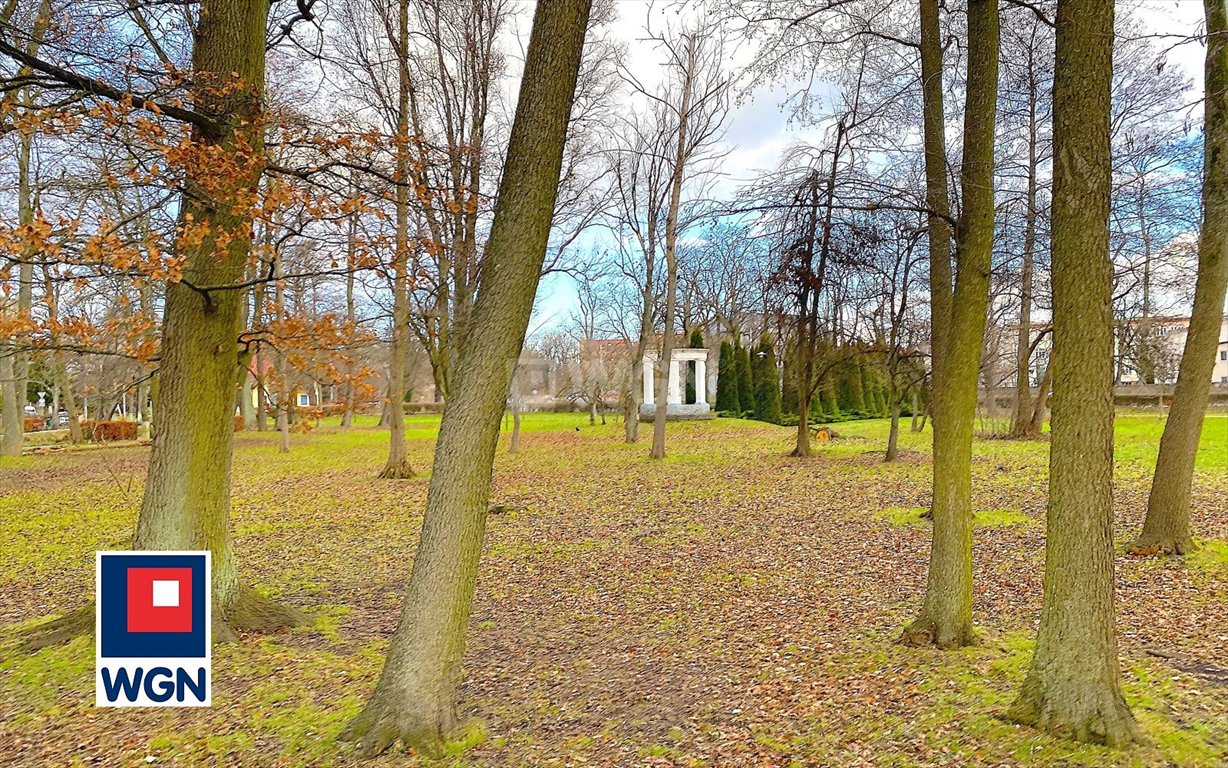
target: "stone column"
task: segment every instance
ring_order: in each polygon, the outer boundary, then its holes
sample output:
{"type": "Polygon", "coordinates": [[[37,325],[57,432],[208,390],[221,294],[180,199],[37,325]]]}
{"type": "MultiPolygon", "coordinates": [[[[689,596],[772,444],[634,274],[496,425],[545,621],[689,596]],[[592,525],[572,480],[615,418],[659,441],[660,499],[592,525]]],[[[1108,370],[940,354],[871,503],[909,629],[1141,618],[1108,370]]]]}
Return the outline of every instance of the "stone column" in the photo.
{"type": "Polygon", "coordinates": [[[643,376],[643,404],[652,406],[655,402],[655,380],[653,360],[646,356],[642,360],[643,376]]]}
{"type": "Polygon", "coordinates": [[[706,385],[707,381],[706,366],[706,360],[702,359],[697,359],[695,363],[696,367],[696,405],[707,405],[706,394],[706,385]]]}
{"type": "Polygon", "coordinates": [[[681,396],[679,380],[680,367],[678,359],[671,359],[669,366],[668,391],[668,404],[681,404],[681,396]]]}

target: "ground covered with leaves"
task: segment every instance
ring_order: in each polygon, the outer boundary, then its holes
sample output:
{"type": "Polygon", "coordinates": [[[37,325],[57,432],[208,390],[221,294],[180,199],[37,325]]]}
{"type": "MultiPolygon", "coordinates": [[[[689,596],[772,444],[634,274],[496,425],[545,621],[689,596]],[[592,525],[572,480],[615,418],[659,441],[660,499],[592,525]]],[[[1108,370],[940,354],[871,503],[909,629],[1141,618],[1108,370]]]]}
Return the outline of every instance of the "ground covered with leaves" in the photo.
{"type": "MultiPolygon", "coordinates": [[[[521,454],[497,456],[492,499],[504,509],[489,522],[461,696],[472,725],[445,764],[484,766],[1224,766],[1228,755],[1228,414],[1208,417],[1195,480],[1193,519],[1203,546],[1189,558],[1165,560],[1127,556],[1124,544],[1139,527],[1163,421],[1153,415],[1129,414],[1118,419],[1117,488],[1119,629],[1126,693],[1150,743],[1127,753],[1076,745],[1000,720],[1026,670],[1040,608],[1048,443],[979,439],[974,452],[976,616],[981,644],[951,653],[903,648],[893,642],[923,595],[928,550],[929,435],[904,432],[901,462],[882,464],[885,421],[848,423],[808,461],[789,458],[790,429],[739,420],[670,424],[668,459],[650,462],[647,444],[625,445],[618,424],[590,427],[584,415],[527,415],[521,454]]],[[[295,438],[292,453],[279,454],[275,433],[240,433],[233,472],[235,547],[245,579],[315,617],[314,627],[243,639],[214,649],[214,707],[200,710],[94,709],[92,637],[27,655],[16,651],[10,627],[0,638],[0,765],[352,765],[357,761],[337,736],[374,686],[413,562],[437,419],[415,416],[409,430],[416,480],[376,480],[387,451],[387,434],[368,424],[345,431],[332,425],[295,438]]],[[[2,460],[0,475],[0,624],[28,627],[83,604],[93,593],[94,549],[126,549],[139,504],[149,449],[126,448],[2,460]]],[[[372,761],[377,766],[427,763],[402,751],[372,761]]]]}

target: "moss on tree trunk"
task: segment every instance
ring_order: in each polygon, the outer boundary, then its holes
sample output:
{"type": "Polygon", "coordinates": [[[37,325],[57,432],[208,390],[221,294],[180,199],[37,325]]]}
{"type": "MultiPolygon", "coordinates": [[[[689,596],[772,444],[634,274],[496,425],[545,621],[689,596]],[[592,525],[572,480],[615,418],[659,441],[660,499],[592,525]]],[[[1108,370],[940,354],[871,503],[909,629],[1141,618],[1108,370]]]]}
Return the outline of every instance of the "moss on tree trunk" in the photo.
{"type": "Polygon", "coordinates": [[[211,0],[202,4],[192,64],[202,81],[197,107],[223,116],[215,135],[195,134],[203,155],[229,158],[230,164],[201,163],[186,177],[181,219],[204,234],[188,251],[183,280],[167,287],[159,370],[158,417],[144,495],[133,543],[135,549],[207,549],[211,551],[215,639],[226,640],[232,629],[267,628],[299,622],[297,612],[277,607],[240,583],[229,536],[230,487],[241,291],[210,288],[241,283],[251,248],[252,223],[248,200],[254,200],[263,167],[261,123],[267,5],[257,0],[211,0]],[[232,77],[235,72],[244,87],[209,88],[232,77]]]}
{"type": "MultiPolygon", "coordinates": [[[[985,324],[994,223],[993,190],[994,152],[994,126],[996,113],[999,24],[997,0],[971,0],[968,7],[968,83],[965,107],[961,190],[964,204],[956,232],[957,246],[956,282],[946,316],[939,316],[933,322],[933,456],[932,543],[925,599],[919,617],[905,629],[902,639],[906,644],[957,647],[974,642],[971,615],[972,591],[972,552],[971,455],[979,369],[985,324]]],[[[938,55],[928,49],[937,24],[937,10],[923,2],[923,60],[938,55]]],[[[942,295],[950,286],[934,283],[935,260],[946,257],[931,250],[931,296],[942,295]]],[[[923,70],[923,79],[942,76],[940,59],[936,75],[923,70]]],[[[927,134],[927,175],[929,171],[931,137],[927,134]]],[[[933,303],[932,312],[940,312],[946,299],[933,303]]]]}
{"type": "Polygon", "coordinates": [[[1189,519],[1190,488],[1219,340],[1225,293],[1228,288],[1228,40],[1228,14],[1224,0],[1204,0],[1208,45],[1205,57],[1203,207],[1199,246],[1199,265],[1191,319],[1179,370],[1176,388],[1162,438],[1143,528],[1134,546],[1139,550],[1170,554],[1185,554],[1194,548],[1189,519]]]}
{"type": "Polygon", "coordinates": [[[1113,394],[1112,265],[1109,254],[1110,160],[1109,120],[1114,7],[1098,0],[1058,0],[1056,74],[1054,85],[1054,168],[1052,228],[1052,271],[1054,343],[1052,363],[1054,391],[1043,603],[1035,654],[1019,695],[1007,715],[1012,719],[1079,740],[1122,747],[1140,737],[1120,689],[1115,623],[1112,485],[1113,461],[1113,394]]]}
{"type": "MultiPolygon", "coordinates": [[[[410,181],[410,141],[409,94],[410,82],[407,56],[400,56],[398,70],[398,118],[394,140],[396,152],[395,234],[393,276],[393,311],[389,363],[389,406],[390,448],[387,463],[378,476],[385,479],[404,479],[412,477],[414,473],[408,459],[404,420],[405,372],[408,356],[409,312],[408,298],[409,242],[409,211],[408,188],[410,181]]],[[[398,14],[398,45],[405,47],[409,38],[408,22],[409,12],[407,2],[400,2],[398,14]]]]}
{"type": "Polygon", "coordinates": [[[546,250],[564,146],[591,0],[559,0],[537,4],[519,98],[482,271],[481,290],[473,309],[473,323],[460,348],[439,435],[419,544],[403,610],[374,694],[343,736],[360,741],[361,752],[374,755],[401,740],[431,754],[438,754],[456,726],[455,696],[473,599],[487,512],[490,480],[499,427],[515,361],[521,350],[546,250]]]}

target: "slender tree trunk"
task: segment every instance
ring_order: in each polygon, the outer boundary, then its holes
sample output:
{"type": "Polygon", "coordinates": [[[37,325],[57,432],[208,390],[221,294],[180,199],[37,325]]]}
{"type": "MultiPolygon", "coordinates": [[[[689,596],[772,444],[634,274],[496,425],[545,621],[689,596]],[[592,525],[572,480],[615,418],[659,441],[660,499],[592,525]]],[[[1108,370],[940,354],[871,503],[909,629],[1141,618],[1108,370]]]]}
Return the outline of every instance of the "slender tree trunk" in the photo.
{"type": "Polygon", "coordinates": [[[399,48],[398,57],[399,87],[398,120],[395,139],[397,184],[395,214],[396,224],[393,292],[394,296],[389,368],[390,388],[389,408],[390,422],[390,442],[389,459],[378,477],[388,479],[403,479],[412,477],[414,473],[409,461],[404,422],[405,372],[408,355],[409,311],[408,302],[409,203],[408,198],[410,180],[409,93],[410,86],[408,66],[409,16],[408,0],[399,0],[399,48]]]}
{"type": "Polygon", "coordinates": [[[15,354],[11,348],[0,354],[0,395],[3,420],[3,442],[0,446],[0,455],[9,456],[20,456],[23,444],[23,399],[18,396],[14,362],[15,354]]]}
{"type": "MultiPolygon", "coordinates": [[[[349,221],[347,237],[346,311],[347,326],[351,334],[356,324],[355,278],[356,262],[357,214],[352,214],[349,221]]],[[[341,427],[347,428],[352,426],[356,404],[355,367],[352,360],[347,360],[344,402],[344,408],[341,420],[341,427]]]]}
{"type": "Polygon", "coordinates": [[[889,463],[898,460],[898,445],[900,410],[900,399],[896,392],[894,380],[888,382],[888,404],[890,416],[890,429],[884,461],[889,463]]]}
{"type": "Polygon", "coordinates": [[[1038,437],[1042,434],[1044,422],[1048,413],[1049,395],[1052,382],[1052,367],[1051,362],[1046,367],[1038,387],[1037,397],[1034,403],[1031,420],[1029,437],[1038,437]]]}
{"type": "MultiPolygon", "coordinates": [[[[971,617],[972,591],[972,564],[971,451],[977,399],[977,388],[987,306],[994,223],[993,190],[995,116],[996,112],[999,24],[997,0],[970,0],[968,7],[968,81],[964,120],[964,141],[961,183],[963,206],[957,233],[958,248],[955,291],[945,321],[935,323],[933,410],[933,535],[925,600],[919,617],[903,632],[904,643],[951,648],[974,642],[971,617]]],[[[940,307],[933,302],[947,286],[934,284],[934,255],[931,250],[931,312],[940,307]]]]}
{"type": "Polygon", "coordinates": [[[1134,548],[1170,554],[1185,554],[1195,547],[1190,531],[1189,510],[1192,476],[1207,405],[1228,281],[1228,39],[1228,11],[1223,0],[1204,0],[1208,45],[1205,58],[1203,209],[1199,249],[1199,267],[1192,314],[1178,374],[1177,383],[1162,438],[1143,528],[1134,548]]]}
{"type": "Polygon", "coordinates": [[[653,316],[653,301],[652,284],[655,243],[650,234],[650,244],[646,251],[646,265],[645,282],[641,295],[640,332],[631,364],[631,385],[625,405],[626,409],[624,425],[625,443],[637,443],[639,438],[640,411],[644,386],[642,361],[651,343],[653,316]]]}
{"type": "Polygon", "coordinates": [[[689,123],[693,97],[697,39],[693,34],[685,38],[686,52],[686,64],[683,72],[682,97],[679,108],[675,155],[670,184],[670,196],[666,217],[664,238],[666,270],[666,301],[661,352],[658,362],[656,389],[657,406],[654,415],[654,436],[651,457],[657,460],[666,456],[666,426],[668,406],[668,372],[672,366],[672,355],[674,347],[674,328],[677,298],[678,270],[676,249],[681,193],[688,160],[689,123]]]}
{"type": "MultiPolygon", "coordinates": [[[[23,333],[17,337],[15,346],[6,351],[0,367],[0,407],[2,412],[4,438],[0,445],[0,455],[13,456],[20,455],[24,442],[24,408],[27,402],[26,394],[29,365],[29,334],[23,333]]],[[[21,130],[18,141],[18,225],[30,226],[34,219],[33,195],[30,174],[32,139],[28,131],[21,130]]],[[[34,261],[37,255],[32,248],[27,247],[19,254],[17,311],[18,315],[29,315],[32,309],[32,286],[34,261]]],[[[31,35],[25,46],[27,54],[35,55],[40,48],[42,37],[51,18],[52,10],[49,0],[42,0],[35,18],[31,35]]],[[[19,70],[19,76],[29,75],[29,69],[24,67],[19,70]]]]}
{"type": "Polygon", "coordinates": [[[267,407],[267,385],[265,373],[265,354],[263,346],[259,342],[255,353],[256,367],[256,380],[255,384],[256,396],[256,429],[260,432],[266,431],[268,418],[267,407]]]}
{"type": "Polygon", "coordinates": [[[509,453],[519,453],[520,449],[521,429],[521,397],[518,385],[513,384],[512,405],[512,430],[510,438],[509,449],[509,453]]]}
{"type": "Polygon", "coordinates": [[[291,447],[289,426],[290,428],[290,413],[291,403],[289,398],[293,394],[288,392],[277,410],[276,423],[276,427],[279,434],[279,453],[290,453],[291,447]]]}
{"type": "Polygon", "coordinates": [[[75,445],[81,443],[83,438],[80,422],[80,416],[71,382],[62,352],[57,351],[55,358],[56,372],[61,402],[66,414],[71,443],[75,445]]]}
{"type": "Polygon", "coordinates": [[[1099,0],[1058,0],[1056,24],[1056,72],[1054,86],[1054,163],[1052,212],[1053,358],[1054,398],[1043,602],[1035,654],[1019,695],[1008,714],[1010,719],[1075,738],[1120,747],[1141,737],[1121,691],[1115,630],[1112,485],[1114,412],[1112,374],[1113,338],[1111,306],[1113,273],[1108,240],[1110,197],[1110,94],[1114,6],[1099,0]]]}
{"type": "Polygon", "coordinates": [[[1038,122],[1037,111],[1038,89],[1033,61],[1029,61],[1028,140],[1028,169],[1025,222],[1020,287],[1021,292],[1019,326],[1017,333],[1016,364],[1016,388],[1015,405],[1010,432],[1010,437],[1021,438],[1030,436],[1031,414],[1030,362],[1031,352],[1031,309],[1033,288],[1034,254],[1036,241],[1038,172],[1038,122]]]}
{"type": "Polygon", "coordinates": [[[484,533],[493,460],[513,367],[523,343],[547,247],[564,146],[591,0],[557,0],[536,5],[518,103],[483,266],[482,287],[473,309],[473,321],[460,349],[440,430],[418,549],[401,618],[390,645],[387,660],[372,698],[347,730],[346,737],[361,740],[361,752],[373,755],[402,740],[430,754],[439,754],[456,724],[455,699],[484,533]]]}

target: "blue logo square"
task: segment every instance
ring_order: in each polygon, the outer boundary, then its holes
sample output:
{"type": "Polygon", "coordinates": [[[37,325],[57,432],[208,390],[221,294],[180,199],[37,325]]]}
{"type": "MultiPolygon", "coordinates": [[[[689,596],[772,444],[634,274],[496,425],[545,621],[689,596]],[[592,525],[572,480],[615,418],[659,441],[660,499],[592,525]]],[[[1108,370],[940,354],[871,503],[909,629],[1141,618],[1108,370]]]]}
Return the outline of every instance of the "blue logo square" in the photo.
{"type": "Polygon", "coordinates": [[[206,658],[208,654],[208,580],[205,554],[175,554],[152,552],[146,554],[99,552],[98,619],[100,658],[206,658]],[[157,631],[157,614],[175,611],[176,604],[184,609],[171,625],[177,631],[157,631]],[[146,588],[150,586],[148,576],[163,573],[185,574],[186,578],[179,581],[153,581],[151,591],[141,592],[139,586],[144,578],[146,588]]]}

